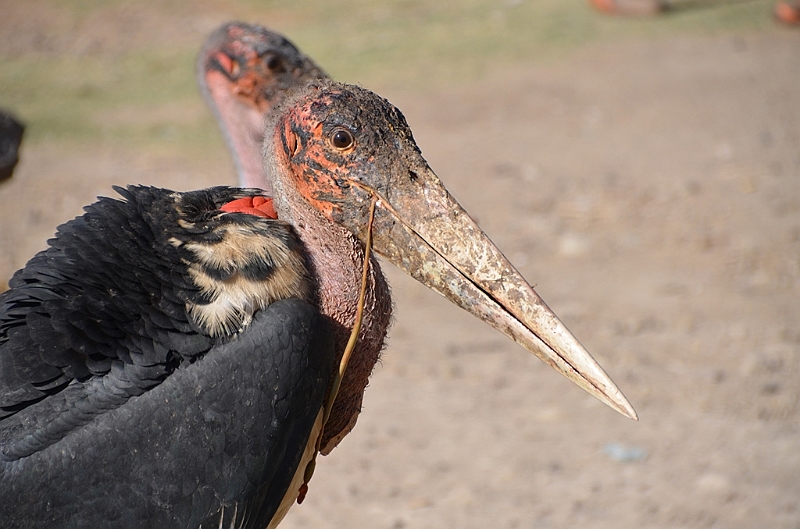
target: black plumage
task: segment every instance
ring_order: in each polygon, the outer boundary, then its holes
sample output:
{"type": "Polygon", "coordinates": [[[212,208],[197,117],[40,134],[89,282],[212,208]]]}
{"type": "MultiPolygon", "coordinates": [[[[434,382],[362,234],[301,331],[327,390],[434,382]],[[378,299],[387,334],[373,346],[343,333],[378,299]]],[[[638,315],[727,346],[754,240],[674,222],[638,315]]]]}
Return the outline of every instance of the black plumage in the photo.
{"type": "Polygon", "coordinates": [[[0,111],[0,181],[12,176],[14,170],[19,160],[19,148],[21,143],[24,130],[24,125],[8,112],[0,111]]]}
{"type": "Polygon", "coordinates": [[[332,341],[326,324],[308,301],[310,290],[299,243],[291,227],[282,222],[247,214],[220,211],[222,204],[260,192],[219,187],[185,194],[149,187],[133,186],[117,190],[125,200],[104,198],[85,209],[85,214],[59,227],[47,250],[39,253],[10,280],[10,290],[0,295],[0,519],[3,527],[69,527],[196,526],[225,517],[251,517],[255,527],[266,526],[291,479],[321,405],[333,366],[332,341]],[[237,308],[221,301],[216,283],[234,281],[241,275],[240,287],[257,286],[249,302],[237,308]],[[270,286],[273,278],[289,270],[298,279],[292,291],[270,286]],[[218,305],[213,314],[225,309],[236,313],[226,326],[203,318],[204,312],[218,305]],[[228,257],[223,264],[205,258],[208,249],[228,257]],[[114,502],[99,501],[108,494],[114,502]]]}

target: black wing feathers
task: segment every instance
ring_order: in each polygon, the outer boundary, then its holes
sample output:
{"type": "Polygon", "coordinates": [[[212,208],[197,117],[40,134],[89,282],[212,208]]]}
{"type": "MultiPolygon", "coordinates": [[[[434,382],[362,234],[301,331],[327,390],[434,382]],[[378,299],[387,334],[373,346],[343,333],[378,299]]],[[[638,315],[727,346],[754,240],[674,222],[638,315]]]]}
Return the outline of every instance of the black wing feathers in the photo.
{"type": "MultiPolygon", "coordinates": [[[[128,372],[127,381],[139,381],[142,391],[169,374],[177,362],[192,360],[228,336],[211,336],[198,327],[187,313],[187,305],[208,303],[208,295],[193,282],[187,267],[195,256],[176,242],[191,239],[207,242],[219,236],[214,220],[221,204],[255,192],[222,187],[188,193],[178,193],[150,187],[115,188],[125,200],[104,198],[85,208],[85,214],[59,227],[47,250],[37,255],[9,281],[11,289],[0,296],[0,418],[9,415],[28,402],[34,402],[73,381],[108,374],[114,362],[121,362],[128,372]]],[[[287,229],[282,225],[272,229],[279,234],[287,229]]]]}
{"type": "MultiPolygon", "coordinates": [[[[334,365],[332,333],[321,315],[308,302],[292,299],[277,302],[257,314],[248,332],[230,342],[216,346],[196,362],[178,370],[157,387],[101,415],[71,435],[69,441],[36,452],[15,464],[0,465],[5,475],[0,476],[0,519],[3,529],[67,527],[89,528],[184,527],[219,527],[219,519],[236,514],[237,527],[263,529],[271,519],[293,475],[326,392],[334,365]]],[[[30,412],[51,398],[12,417],[33,420],[30,412]]],[[[83,386],[72,385],[62,394],[83,386]]]]}
{"type": "MultiPolygon", "coordinates": [[[[155,208],[170,212],[169,193],[151,188],[128,188],[128,202],[104,198],[85,208],[85,214],[59,227],[56,237],[48,241],[50,248],[38,254],[9,281],[11,289],[0,296],[0,352],[2,356],[0,418],[28,400],[35,401],[51,390],[75,380],[109,373],[114,360],[126,365],[162,366],[160,377],[166,376],[171,368],[163,337],[169,333],[190,331],[184,305],[196,289],[186,277],[185,268],[175,249],[163,242],[163,232],[175,218],[164,218],[161,226],[146,222],[141,211],[155,208]],[[176,285],[171,282],[176,276],[183,279],[176,285]]],[[[212,340],[196,335],[195,353],[206,351],[213,345],[212,340]]],[[[160,378],[149,372],[142,380],[151,381],[160,378]]]]}
{"type": "MultiPolygon", "coordinates": [[[[59,227],[47,250],[40,252],[10,280],[10,289],[0,297],[0,527],[192,527],[231,516],[266,527],[291,479],[324,396],[333,367],[333,346],[329,328],[313,306],[296,298],[258,305],[245,326],[226,332],[209,333],[192,316],[190,308],[225,301],[212,291],[217,285],[198,285],[197,272],[215,267],[215,247],[241,260],[231,274],[243,275],[252,289],[299,253],[299,243],[291,228],[283,223],[239,213],[223,215],[218,209],[226,202],[260,192],[220,187],[186,194],[142,186],[116,188],[124,200],[104,198],[85,208],[85,214],[59,227]],[[284,261],[274,262],[264,242],[281,253],[284,261]],[[203,252],[209,262],[199,267],[197,252],[203,252]],[[239,238],[219,244],[226,233],[239,238]],[[258,256],[249,266],[250,250],[258,256]]],[[[307,278],[302,258],[294,261],[304,282],[307,278]]]]}

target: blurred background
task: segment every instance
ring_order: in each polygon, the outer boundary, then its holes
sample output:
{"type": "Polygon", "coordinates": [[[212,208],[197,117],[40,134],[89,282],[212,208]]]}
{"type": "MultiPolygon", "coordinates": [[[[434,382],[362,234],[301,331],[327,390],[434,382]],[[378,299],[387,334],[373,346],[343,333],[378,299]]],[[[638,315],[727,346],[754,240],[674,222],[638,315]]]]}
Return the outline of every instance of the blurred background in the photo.
{"type": "Polygon", "coordinates": [[[281,527],[466,528],[673,528],[800,528],[800,28],[774,23],[772,1],[673,1],[662,15],[634,18],[601,14],[582,0],[338,1],[285,2],[40,0],[21,2],[0,0],[0,107],[14,112],[27,126],[17,172],[0,185],[0,288],[62,224],[114,184],[143,183],[184,190],[236,182],[222,138],[195,85],[195,58],[205,37],[223,22],[240,19],[282,32],[337,80],[359,84],[383,95],[403,110],[430,165],[626,393],[642,419],[634,424],[596,402],[502,336],[387,265],[396,300],[396,323],[367,393],[358,426],[332,454],[320,461],[305,504],[295,507],[281,527]]]}

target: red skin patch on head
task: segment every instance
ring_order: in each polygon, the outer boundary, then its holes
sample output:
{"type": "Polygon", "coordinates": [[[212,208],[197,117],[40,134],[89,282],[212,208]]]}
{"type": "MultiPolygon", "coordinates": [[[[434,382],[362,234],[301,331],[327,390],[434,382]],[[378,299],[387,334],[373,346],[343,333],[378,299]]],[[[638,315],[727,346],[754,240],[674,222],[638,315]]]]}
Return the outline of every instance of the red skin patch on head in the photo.
{"type": "Polygon", "coordinates": [[[345,180],[348,173],[348,168],[331,161],[325,156],[329,149],[327,141],[323,136],[323,124],[315,117],[310,104],[306,103],[284,121],[284,136],[288,152],[290,166],[296,191],[314,208],[331,220],[334,216],[334,210],[340,210],[341,206],[333,204],[332,197],[344,198],[344,193],[341,187],[336,184],[336,175],[345,180]],[[305,144],[301,147],[292,128],[310,132],[305,144]],[[310,162],[328,170],[323,173],[313,170],[310,162]],[[302,159],[298,162],[295,157],[301,149],[302,159]]]}
{"type": "Polygon", "coordinates": [[[229,74],[231,74],[233,67],[233,61],[227,54],[222,52],[215,53],[215,58],[222,68],[229,74]]]}
{"type": "Polygon", "coordinates": [[[277,214],[274,208],[273,199],[261,196],[245,197],[231,201],[223,205],[220,209],[228,213],[243,213],[271,219],[278,219],[277,214]]]}
{"type": "MultiPolygon", "coordinates": [[[[275,75],[266,67],[258,54],[246,32],[238,27],[229,28],[227,40],[221,48],[211,55],[228,77],[218,81],[223,92],[233,94],[246,101],[249,106],[253,106],[263,113],[271,107],[271,101],[266,98],[267,88],[275,83],[275,75]]],[[[207,68],[205,74],[208,80],[215,72],[211,69],[207,68]]]]}
{"type": "Polygon", "coordinates": [[[261,58],[253,47],[248,41],[240,40],[235,40],[229,43],[229,49],[232,55],[244,59],[244,63],[241,67],[241,72],[238,68],[239,64],[231,64],[230,75],[234,76],[232,92],[250,102],[262,112],[266,112],[271,107],[271,102],[265,98],[266,88],[276,82],[274,74],[266,68],[261,58]]]}

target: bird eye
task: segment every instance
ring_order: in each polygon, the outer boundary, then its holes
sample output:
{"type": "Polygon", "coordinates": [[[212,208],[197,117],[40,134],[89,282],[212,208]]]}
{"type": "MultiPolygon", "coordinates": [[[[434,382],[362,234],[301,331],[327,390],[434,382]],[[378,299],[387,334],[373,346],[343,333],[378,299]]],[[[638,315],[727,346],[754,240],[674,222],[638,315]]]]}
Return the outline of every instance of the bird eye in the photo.
{"type": "Polygon", "coordinates": [[[345,150],[351,147],[354,143],[354,139],[352,134],[348,131],[344,129],[338,129],[332,134],[331,139],[331,144],[337,149],[341,150],[345,150]]]}
{"type": "Polygon", "coordinates": [[[282,60],[278,57],[274,56],[270,56],[266,61],[266,65],[269,70],[276,73],[284,72],[285,70],[282,60]]]}

